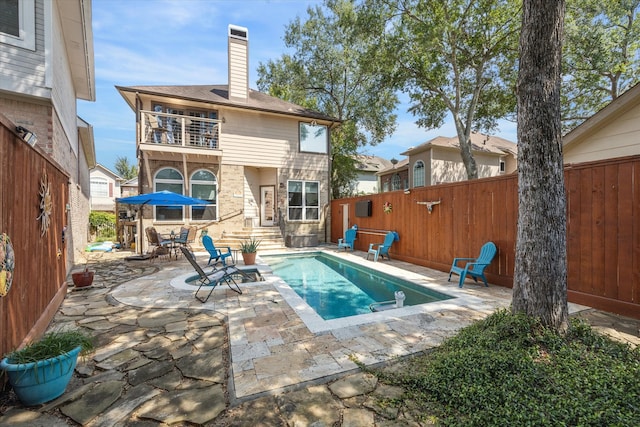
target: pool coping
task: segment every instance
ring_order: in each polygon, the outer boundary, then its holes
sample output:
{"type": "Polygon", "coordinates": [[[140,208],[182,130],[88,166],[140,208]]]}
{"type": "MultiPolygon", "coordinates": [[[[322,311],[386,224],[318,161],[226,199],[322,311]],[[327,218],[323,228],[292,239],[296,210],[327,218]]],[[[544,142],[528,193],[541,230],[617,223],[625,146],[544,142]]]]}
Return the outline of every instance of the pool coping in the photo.
{"type": "MultiPolygon", "coordinates": [[[[386,322],[409,316],[420,314],[431,314],[444,310],[451,310],[461,305],[468,306],[481,305],[482,299],[468,294],[458,288],[446,287],[438,283],[442,278],[433,278],[420,274],[408,271],[379,261],[375,262],[354,254],[344,252],[336,256],[337,251],[324,249],[314,249],[306,251],[296,251],[295,255],[318,253],[324,253],[339,259],[343,258],[353,263],[409,282],[415,285],[452,297],[451,299],[410,306],[334,319],[326,320],[316,313],[285,281],[278,277],[270,282],[293,309],[311,332],[319,335],[329,333],[338,329],[381,322],[386,322]]],[[[268,255],[292,255],[292,252],[273,252],[268,255]]]]}

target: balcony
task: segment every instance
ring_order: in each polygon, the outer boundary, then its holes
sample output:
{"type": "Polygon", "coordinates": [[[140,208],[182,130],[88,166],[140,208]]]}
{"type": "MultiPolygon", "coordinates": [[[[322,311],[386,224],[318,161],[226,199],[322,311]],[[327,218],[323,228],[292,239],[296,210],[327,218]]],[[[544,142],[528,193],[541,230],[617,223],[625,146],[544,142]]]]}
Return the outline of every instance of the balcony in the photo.
{"type": "Polygon", "coordinates": [[[144,110],[140,110],[141,118],[140,123],[141,127],[139,149],[148,153],[154,158],[160,157],[167,158],[173,154],[220,157],[222,153],[219,146],[221,121],[216,119],[211,119],[199,117],[164,113],[144,110]],[[160,154],[167,153],[167,155],[160,154]]]}

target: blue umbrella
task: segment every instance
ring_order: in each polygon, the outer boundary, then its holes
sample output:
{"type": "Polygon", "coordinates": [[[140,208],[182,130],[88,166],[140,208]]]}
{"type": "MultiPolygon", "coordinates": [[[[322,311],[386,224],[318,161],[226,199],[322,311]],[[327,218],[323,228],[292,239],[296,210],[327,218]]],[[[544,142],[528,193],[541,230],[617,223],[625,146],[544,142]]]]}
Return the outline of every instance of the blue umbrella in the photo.
{"type": "MultiPolygon", "coordinates": [[[[176,206],[199,205],[206,205],[211,203],[205,200],[190,197],[164,190],[158,192],[142,194],[134,196],[116,199],[117,203],[137,205],[164,206],[176,206]]],[[[141,253],[142,247],[141,243],[142,239],[142,216],[140,213],[140,226],[138,232],[138,246],[141,253]]]]}
{"type": "Polygon", "coordinates": [[[158,192],[142,194],[134,196],[115,199],[119,203],[127,204],[148,205],[173,206],[200,205],[205,205],[210,203],[205,200],[190,197],[164,190],[158,192]]]}

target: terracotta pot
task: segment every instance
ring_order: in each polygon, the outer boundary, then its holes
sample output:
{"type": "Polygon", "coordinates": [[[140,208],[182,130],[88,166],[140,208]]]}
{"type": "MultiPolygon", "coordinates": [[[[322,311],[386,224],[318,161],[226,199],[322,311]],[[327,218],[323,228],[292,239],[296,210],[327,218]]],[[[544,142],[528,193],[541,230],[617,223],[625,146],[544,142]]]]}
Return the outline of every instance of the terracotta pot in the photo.
{"type": "Polygon", "coordinates": [[[75,287],[80,288],[89,286],[92,284],[94,277],[94,271],[84,271],[80,272],[72,273],[72,279],[75,287]]]}
{"type": "Polygon", "coordinates": [[[251,265],[255,264],[255,261],[257,253],[253,252],[254,253],[242,253],[243,260],[245,265],[251,265]]]}

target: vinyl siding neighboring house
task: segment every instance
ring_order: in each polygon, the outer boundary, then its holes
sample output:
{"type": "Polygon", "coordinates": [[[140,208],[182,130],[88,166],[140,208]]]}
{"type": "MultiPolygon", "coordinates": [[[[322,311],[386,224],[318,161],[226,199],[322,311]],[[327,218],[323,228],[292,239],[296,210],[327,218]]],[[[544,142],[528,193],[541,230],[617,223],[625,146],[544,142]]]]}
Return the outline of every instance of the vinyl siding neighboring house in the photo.
{"type": "Polygon", "coordinates": [[[381,192],[380,180],[377,173],[386,169],[392,166],[392,163],[388,160],[380,157],[368,155],[359,155],[355,157],[356,162],[357,176],[354,191],[355,194],[372,194],[381,192]]]}
{"type": "Polygon", "coordinates": [[[637,84],[622,94],[617,98],[564,136],[563,141],[563,160],[565,164],[586,162],[640,154],[640,84],[637,84]]]}
{"type": "Polygon", "coordinates": [[[147,86],[116,87],[136,115],[140,192],[145,193],[166,189],[211,201],[208,207],[168,209],[164,207],[146,208],[143,216],[144,228],[152,224],[161,232],[189,224],[204,229],[215,238],[265,226],[280,233],[283,238],[292,235],[315,235],[320,243],[328,239],[325,228],[329,226],[330,170],[330,130],[339,124],[336,119],[248,88],[248,30],[241,27],[229,26],[229,85],[147,86]]]}
{"type": "Polygon", "coordinates": [[[121,182],[124,181],[119,175],[98,163],[90,172],[91,188],[91,211],[97,211],[110,212],[115,213],[115,199],[121,197],[121,182]]]}
{"type": "Polygon", "coordinates": [[[25,128],[37,135],[36,149],[56,163],[68,176],[69,211],[66,235],[67,270],[74,264],[77,253],[88,242],[89,188],[89,171],[96,163],[92,126],[77,116],[77,99],[95,101],[94,63],[90,0],[70,0],[60,1],[38,0],[9,0],[7,7],[18,7],[21,15],[19,36],[0,32],[0,112],[18,126],[25,128]]]}

